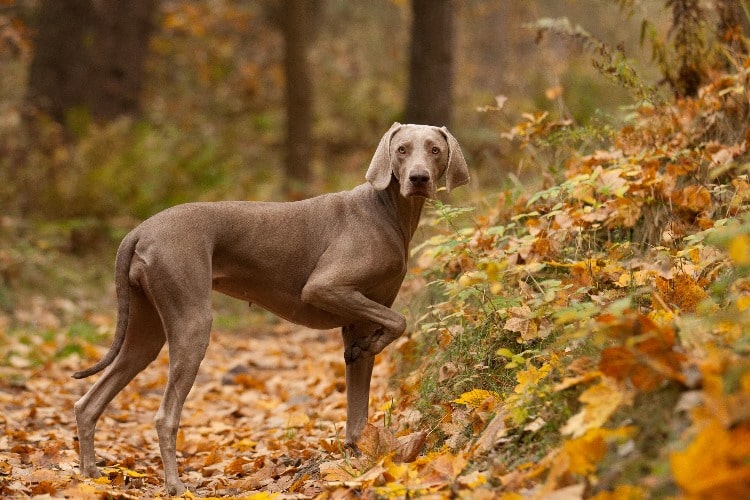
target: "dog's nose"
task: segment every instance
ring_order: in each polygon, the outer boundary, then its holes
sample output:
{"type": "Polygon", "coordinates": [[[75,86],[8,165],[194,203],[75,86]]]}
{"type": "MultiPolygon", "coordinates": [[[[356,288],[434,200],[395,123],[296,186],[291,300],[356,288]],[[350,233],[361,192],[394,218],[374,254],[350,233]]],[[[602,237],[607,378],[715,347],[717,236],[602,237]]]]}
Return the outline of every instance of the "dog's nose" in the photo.
{"type": "Polygon", "coordinates": [[[414,185],[420,186],[428,183],[430,179],[429,173],[426,171],[417,171],[409,173],[409,178],[410,182],[414,185]]]}

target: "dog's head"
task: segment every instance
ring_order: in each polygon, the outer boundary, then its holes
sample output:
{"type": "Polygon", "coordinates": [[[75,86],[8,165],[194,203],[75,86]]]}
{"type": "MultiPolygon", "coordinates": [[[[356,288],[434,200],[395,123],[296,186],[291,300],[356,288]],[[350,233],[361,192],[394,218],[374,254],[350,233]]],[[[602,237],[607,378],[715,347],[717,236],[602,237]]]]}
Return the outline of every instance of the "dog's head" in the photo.
{"type": "Polygon", "coordinates": [[[378,190],[385,190],[394,178],[399,182],[401,195],[405,197],[414,197],[434,198],[437,189],[436,184],[441,177],[446,176],[446,189],[449,194],[454,188],[470,182],[467,165],[457,141],[445,127],[394,123],[380,141],[366,174],[366,179],[378,190]]]}

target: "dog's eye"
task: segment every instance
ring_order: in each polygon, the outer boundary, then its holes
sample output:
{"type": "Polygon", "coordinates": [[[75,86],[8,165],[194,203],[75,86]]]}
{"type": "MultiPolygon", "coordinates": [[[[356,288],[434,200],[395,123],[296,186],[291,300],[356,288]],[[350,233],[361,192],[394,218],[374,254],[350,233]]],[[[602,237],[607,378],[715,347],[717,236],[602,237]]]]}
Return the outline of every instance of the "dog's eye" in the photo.
{"type": "Polygon", "coordinates": [[[406,148],[403,146],[399,146],[397,150],[399,154],[405,154],[406,152],[406,148]]]}
{"type": "Polygon", "coordinates": [[[440,149],[437,147],[433,147],[432,149],[432,153],[434,154],[438,154],[440,153],[440,149]]]}

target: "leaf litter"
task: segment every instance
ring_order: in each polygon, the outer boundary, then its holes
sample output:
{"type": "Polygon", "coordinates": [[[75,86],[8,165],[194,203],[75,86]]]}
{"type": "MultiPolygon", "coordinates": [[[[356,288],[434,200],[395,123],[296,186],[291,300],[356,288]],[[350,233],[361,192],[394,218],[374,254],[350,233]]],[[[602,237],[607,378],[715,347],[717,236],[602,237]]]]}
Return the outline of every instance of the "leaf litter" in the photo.
{"type": "MultiPolygon", "coordinates": [[[[196,494],[211,497],[266,498],[250,494],[254,491],[277,495],[272,498],[305,498],[338,489],[368,484],[364,472],[373,476],[371,462],[394,451],[389,460],[414,460],[424,441],[424,434],[400,436],[369,426],[363,440],[364,458],[344,457],[343,438],[346,409],[342,347],[338,331],[315,331],[280,323],[267,332],[244,333],[213,331],[211,345],[185,406],[178,438],[178,455],[182,477],[196,494]]],[[[0,406],[5,433],[0,439],[0,494],[20,498],[46,494],[54,498],[151,498],[163,496],[162,470],[153,418],[160,402],[168,371],[167,350],[115,398],[98,423],[96,438],[97,453],[104,475],[96,481],[79,477],[73,404],[90,386],[96,378],[76,382],[69,374],[102,355],[106,347],[89,348],[85,360],[75,355],[35,367],[17,366],[4,367],[0,385],[0,406]]],[[[379,357],[373,374],[371,408],[376,408],[387,403],[388,357],[379,357]]]]}

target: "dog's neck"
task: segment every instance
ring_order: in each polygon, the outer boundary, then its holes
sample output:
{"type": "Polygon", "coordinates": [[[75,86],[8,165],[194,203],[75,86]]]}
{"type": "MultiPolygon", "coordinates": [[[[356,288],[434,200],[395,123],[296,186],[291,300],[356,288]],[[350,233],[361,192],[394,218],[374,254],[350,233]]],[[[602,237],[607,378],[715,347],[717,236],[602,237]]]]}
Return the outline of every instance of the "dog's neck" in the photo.
{"type": "Polygon", "coordinates": [[[409,243],[418,226],[425,198],[415,196],[407,198],[403,197],[400,192],[400,185],[397,179],[394,177],[388,187],[384,190],[378,192],[381,199],[389,209],[404,238],[405,247],[408,249],[409,243]]]}

